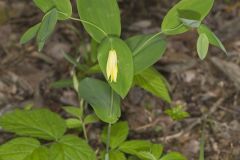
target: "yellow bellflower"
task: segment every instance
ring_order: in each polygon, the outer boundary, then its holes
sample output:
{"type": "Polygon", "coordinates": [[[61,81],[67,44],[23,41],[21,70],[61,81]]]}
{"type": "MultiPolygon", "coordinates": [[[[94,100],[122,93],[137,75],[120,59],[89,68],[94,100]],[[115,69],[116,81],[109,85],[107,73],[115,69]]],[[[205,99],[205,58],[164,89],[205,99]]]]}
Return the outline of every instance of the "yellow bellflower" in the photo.
{"type": "Polygon", "coordinates": [[[108,57],[106,69],[107,77],[109,81],[110,79],[110,82],[116,82],[117,80],[118,69],[117,62],[117,54],[115,50],[113,49],[112,48],[109,52],[108,57]]]}

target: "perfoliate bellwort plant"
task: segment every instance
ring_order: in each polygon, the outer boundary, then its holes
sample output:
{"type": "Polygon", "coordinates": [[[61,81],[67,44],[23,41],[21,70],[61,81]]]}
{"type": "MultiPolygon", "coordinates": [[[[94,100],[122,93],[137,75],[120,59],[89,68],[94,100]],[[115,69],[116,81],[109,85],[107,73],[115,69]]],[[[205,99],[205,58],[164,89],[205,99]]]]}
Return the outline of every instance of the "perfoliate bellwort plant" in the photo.
{"type": "MultiPolygon", "coordinates": [[[[57,24],[67,20],[72,20],[81,23],[91,39],[91,51],[85,50],[86,56],[79,52],[72,54],[66,53],[65,57],[68,62],[73,65],[74,73],[66,80],[60,80],[50,85],[54,88],[70,88],[74,89],[79,99],[79,105],[75,106],[62,106],[63,111],[68,115],[64,118],[48,109],[15,110],[0,117],[0,127],[5,131],[16,134],[14,138],[0,146],[0,160],[33,160],[37,159],[46,160],[160,160],[187,160],[182,154],[175,152],[164,153],[162,145],[145,140],[128,140],[129,127],[126,121],[119,121],[121,114],[121,102],[133,87],[138,86],[171,105],[172,101],[168,89],[165,78],[154,68],[154,64],[161,59],[167,49],[168,37],[181,34],[190,31],[196,31],[199,35],[196,46],[196,54],[202,59],[206,58],[210,44],[219,48],[226,53],[224,46],[215,34],[203,22],[213,6],[215,0],[181,0],[170,9],[159,26],[161,28],[161,32],[149,34],[139,34],[135,36],[124,38],[121,37],[122,30],[120,10],[118,5],[117,0],[76,0],[77,7],[79,18],[72,17],[72,5],[70,0],[33,0],[34,4],[44,13],[40,22],[34,25],[24,33],[20,41],[22,45],[35,38],[40,53],[45,44],[54,31],[57,24]],[[90,131],[87,126],[95,123],[105,122],[109,126],[104,128],[101,134],[101,141],[106,147],[102,148],[98,146],[93,147],[88,144],[90,140],[88,136],[90,131]],[[80,63],[76,57],[81,57],[80,63]]],[[[179,120],[189,115],[183,111],[181,106],[175,109],[165,112],[176,120],[179,120]]]]}

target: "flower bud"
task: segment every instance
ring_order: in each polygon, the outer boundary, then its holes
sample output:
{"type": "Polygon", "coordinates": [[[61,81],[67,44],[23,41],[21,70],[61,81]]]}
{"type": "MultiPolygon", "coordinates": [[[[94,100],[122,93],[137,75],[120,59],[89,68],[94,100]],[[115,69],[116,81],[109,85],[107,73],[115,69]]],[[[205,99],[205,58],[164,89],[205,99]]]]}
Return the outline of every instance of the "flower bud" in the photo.
{"type": "Polygon", "coordinates": [[[115,50],[113,49],[112,48],[109,52],[107,63],[106,70],[107,75],[107,79],[111,81],[109,82],[116,82],[117,80],[118,69],[117,62],[117,54],[115,50]]]}

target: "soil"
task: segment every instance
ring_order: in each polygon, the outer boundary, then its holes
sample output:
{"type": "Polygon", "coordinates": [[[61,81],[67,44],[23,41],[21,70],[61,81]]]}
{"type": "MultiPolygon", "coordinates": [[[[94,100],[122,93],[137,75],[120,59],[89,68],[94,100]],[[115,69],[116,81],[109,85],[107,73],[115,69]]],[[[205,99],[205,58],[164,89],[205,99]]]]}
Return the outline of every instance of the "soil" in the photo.
{"type": "MultiPolygon", "coordinates": [[[[181,104],[191,116],[181,121],[174,121],[163,112],[171,106],[139,88],[132,89],[122,106],[123,114],[121,119],[129,122],[131,131],[129,138],[136,139],[147,139],[164,144],[166,151],[178,151],[187,156],[189,160],[196,160],[199,156],[201,134],[205,137],[205,160],[240,160],[240,68],[240,2],[236,0],[225,1],[219,0],[215,2],[214,8],[204,22],[218,35],[225,45],[228,52],[227,56],[217,48],[211,47],[207,59],[202,62],[197,56],[196,49],[197,31],[191,31],[187,33],[169,38],[168,50],[163,57],[155,66],[168,80],[172,98],[173,104],[181,104]]],[[[63,51],[77,57],[85,52],[90,44],[90,39],[79,23],[68,21],[60,22],[41,54],[37,52],[36,44],[32,42],[23,46],[19,44],[19,40],[24,31],[41,20],[42,13],[33,5],[32,0],[0,0],[0,115],[10,110],[28,105],[36,107],[47,106],[57,112],[61,112],[61,105],[77,105],[76,95],[72,89],[50,89],[50,83],[60,79],[68,78],[72,67],[63,57],[63,51]]],[[[123,38],[142,33],[152,33],[160,30],[161,21],[166,13],[177,0],[119,0],[122,17],[123,38]]],[[[89,134],[93,143],[97,143],[100,129],[89,126],[89,134]]],[[[5,141],[12,136],[0,130],[0,143],[5,141]]],[[[77,17],[76,8],[73,16],[77,17]]]]}

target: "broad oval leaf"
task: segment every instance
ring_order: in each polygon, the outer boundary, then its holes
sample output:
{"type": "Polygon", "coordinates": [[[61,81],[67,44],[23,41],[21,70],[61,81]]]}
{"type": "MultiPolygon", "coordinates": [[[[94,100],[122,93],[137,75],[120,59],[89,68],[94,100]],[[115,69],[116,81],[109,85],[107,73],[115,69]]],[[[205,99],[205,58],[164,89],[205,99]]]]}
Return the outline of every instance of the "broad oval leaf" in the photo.
{"type": "Polygon", "coordinates": [[[77,0],[77,4],[78,12],[80,17],[83,21],[82,22],[86,30],[91,36],[92,38],[98,42],[101,42],[107,35],[111,35],[120,36],[121,32],[120,11],[116,0],[77,0]]]}
{"type": "Polygon", "coordinates": [[[185,26],[192,28],[198,28],[200,26],[201,22],[201,15],[199,13],[189,10],[178,10],[178,14],[181,21],[185,26]]]}
{"type": "Polygon", "coordinates": [[[132,52],[131,51],[125,42],[120,39],[116,37],[107,37],[100,45],[98,51],[98,61],[101,69],[103,73],[107,80],[106,68],[109,54],[109,51],[113,49],[116,51],[117,59],[117,67],[118,69],[117,80],[116,82],[112,82],[108,80],[108,82],[116,93],[117,93],[123,98],[125,97],[130,89],[132,84],[134,71],[133,66],[132,52]]]}
{"type": "Polygon", "coordinates": [[[45,13],[46,13],[51,10],[51,9],[56,7],[57,11],[59,12],[58,17],[59,20],[64,20],[69,18],[69,16],[70,18],[72,14],[72,10],[71,1],[69,0],[33,0],[37,7],[38,7],[45,13]]]}
{"type": "Polygon", "coordinates": [[[175,152],[171,152],[167,154],[161,158],[159,159],[162,160],[186,160],[188,159],[179,153],[175,152]]]}
{"type": "MultiPolygon", "coordinates": [[[[114,124],[111,129],[110,143],[110,147],[113,149],[117,148],[120,144],[124,142],[127,138],[129,130],[128,123],[126,122],[119,122],[115,124],[114,124]]],[[[103,142],[106,144],[107,138],[107,129],[108,131],[107,127],[105,127],[101,136],[103,142]]]]}
{"type": "Polygon", "coordinates": [[[143,151],[141,151],[137,153],[137,157],[141,158],[139,159],[148,160],[157,160],[153,154],[149,152],[143,151]]]}
{"type": "Polygon", "coordinates": [[[36,36],[41,24],[42,23],[39,23],[35,25],[28,29],[23,35],[20,40],[20,43],[23,44],[24,44],[31,40],[36,36]]]}
{"type": "Polygon", "coordinates": [[[152,67],[150,67],[134,77],[134,80],[135,84],[144,89],[148,91],[154,95],[158,97],[159,97],[170,104],[171,100],[165,80],[161,74],[155,69],[152,67]]]}
{"type": "Polygon", "coordinates": [[[43,47],[46,40],[47,40],[54,30],[57,22],[57,16],[58,14],[56,9],[55,8],[53,9],[48,12],[47,12],[42,21],[37,35],[37,42],[39,46],[39,51],[41,51],[43,47]]]}
{"type": "Polygon", "coordinates": [[[111,88],[108,84],[102,81],[90,78],[85,78],[85,79],[81,81],[79,86],[80,86],[79,92],[81,97],[91,105],[95,112],[98,117],[103,121],[107,123],[115,123],[119,118],[121,114],[120,103],[120,98],[111,88]],[[111,110],[111,106],[112,104],[112,108],[111,110]]]}
{"type": "Polygon", "coordinates": [[[86,141],[82,139],[72,135],[65,135],[67,136],[62,137],[59,141],[51,146],[49,153],[50,153],[49,160],[96,160],[96,156],[94,152],[90,146],[88,145],[86,141]]]}
{"type": "Polygon", "coordinates": [[[31,138],[15,138],[4,144],[0,146],[0,159],[3,160],[24,160],[27,156],[31,155],[34,151],[36,149],[39,147],[40,147],[40,143],[38,140],[31,138]]]}
{"type": "Polygon", "coordinates": [[[189,30],[189,27],[185,26],[181,20],[180,19],[178,11],[181,10],[188,10],[197,13],[201,15],[200,20],[201,21],[207,16],[214,3],[214,0],[204,0],[204,4],[202,0],[181,0],[180,2],[176,4],[173,8],[169,10],[167,14],[164,18],[162,24],[162,31],[166,34],[172,35],[177,34],[183,33],[189,30]]]}
{"type": "Polygon", "coordinates": [[[227,54],[227,52],[224,46],[217,36],[205,25],[201,24],[199,28],[198,27],[198,32],[199,34],[203,33],[206,34],[207,38],[208,36],[209,43],[219,48],[224,52],[227,54]]]}
{"type": "Polygon", "coordinates": [[[197,49],[198,55],[201,60],[205,59],[206,55],[207,56],[209,45],[209,41],[207,35],[205,33],[201,33],[199,36],[197,43],[197,49]]]}
{"type": "Polygon", "coordinates": [[[66,130],[66,125],[64,120],[57,114],[50,111],[46,109],[36,109],[32,110],[28,110],[30,111],[22,110],[16,110],[12,112],[8,113],[7,113],[1,117],[0,118],[0,126],[6,131],[14,133],[21,136],[27,136],[39,138],[47,140],[56,140],[62,137],[64,134],[66,130]]]}
{"type": "Polygon", "coordinates": [[[135,74],[137,74],[149,67],[158,61],[162,56],[166,50],[166,46],[167,44],[165,39],[161,36],[155,36],[152,34],[148,35],[141,35],[132,37],[126,40],[126,42],[132,51],[133,53],[134,73],[135,74]]]}
{"type": "Polygon", "coordinates": [[[108,159],[113,160],[127,160],[124,154],[124,153],[121,152],[117,150],[112,150],[110,153],[109,157],[111,157],[108,159]]]}

